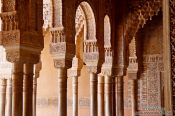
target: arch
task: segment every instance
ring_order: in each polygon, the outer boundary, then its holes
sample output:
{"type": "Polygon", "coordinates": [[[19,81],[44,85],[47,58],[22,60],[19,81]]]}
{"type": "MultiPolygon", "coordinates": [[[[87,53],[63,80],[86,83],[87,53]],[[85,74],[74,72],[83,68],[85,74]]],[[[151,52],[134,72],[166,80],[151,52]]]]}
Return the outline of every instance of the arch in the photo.
{"type": "Polygon", "coordinates": [[[105,15],[104,20],[104,47],[111,47],[111,41],[110,43],[111,39],[111,28],[110,19],[108,15],[105,15]]]}
{"type": "Polygon", "coordinates": [[[85,2],[81,2],[79,6],[77,7],[81,7],[82,10],[85,17],[86,22],[85,29],[85,33],[86,31],[85,36],[85,40],[96,40],[96,25],[94,13],[90,5],[88,4],[90,3],[85,2]]]}

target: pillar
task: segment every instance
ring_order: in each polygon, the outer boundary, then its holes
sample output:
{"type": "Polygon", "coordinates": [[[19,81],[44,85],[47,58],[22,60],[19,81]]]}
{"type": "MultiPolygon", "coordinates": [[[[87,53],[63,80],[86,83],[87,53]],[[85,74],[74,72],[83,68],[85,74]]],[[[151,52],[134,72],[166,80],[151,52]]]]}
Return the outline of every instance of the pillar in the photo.
{"type": "Polygon", "coordinates": [[[104,116],[104,76],[103,76],[99,74],[98,77],[98,116],[104,116]]]}
{"type": "Polygon", "coordinates": [[[12,79],[10,78],[11,79],[7,79],[7,84],[6,97],[6,110],[5,108],[6,112],[6,115],[4,116],[11,116],[12,114],[12,79]]]}
{"type": "Polygon", "coordinates": [[[112,77],[108,76],[105,76],[105,116],[112,116],[112,77]]]}
{"type": "Polygon", "coordinates": [[[23,92],[22,94],[23,88],[23,64],[18,62],[19,63],[14,63],[13,66],[12,70],[13,69],[12,84],[12,116],[22,116],[23,102],[23,92]]]}
{"type": "Polygon", "coordinates": [[[67,116],[67,69],[65,68],[60,68],[56,69],[58,70],[58,116],[67,116]]]}
{"type": "Polygon", "coordinates": [[[33,66],[35,65],[31,64],[24,64],[24,73],[23,88],[23,116],[32,116],[33,110],[32,112],[33,108],[33,103],[32,105],[33,101],[33,66]]]}
{"type": "Polygon", "coordinates": [[[37,89],[37,78],[35,76],[33,79],[33,116],[36,116],[36,103],[37,89]]]}
{"type": "Polygon", "coordinates": [[[136,91],[135,90],[136,80],[132,79],[131,81],[130,79],[131,87],[131,104],[132,116],[136,116],[136,91]]]}
{"type": "Polygon", "coordinates": [[[72,116],[78,116],[78,77],[76,76],[75,75],[72,79],[72,87],[73,101],[73,109],[72,116]]]}
{"type": "Polygon", "coordinates": [[[6,79],[0,79],[0,116],[5,116],[5,105],[6,99],[5,101],[6,95],[6,79]]]}
{"type": "Polygon", "coordinates": [[[90,116],[97,116],[97,75],[94,73],[90,73],[90,116]]]}
{"type": "Polygon", "coordinates": [[[116,91],[116,116],[124,116],[124,105],[123,90],[123,77],[121,76],[122,77],[117,77],[115,78],[116,88],[115,87],[116,91]]]}

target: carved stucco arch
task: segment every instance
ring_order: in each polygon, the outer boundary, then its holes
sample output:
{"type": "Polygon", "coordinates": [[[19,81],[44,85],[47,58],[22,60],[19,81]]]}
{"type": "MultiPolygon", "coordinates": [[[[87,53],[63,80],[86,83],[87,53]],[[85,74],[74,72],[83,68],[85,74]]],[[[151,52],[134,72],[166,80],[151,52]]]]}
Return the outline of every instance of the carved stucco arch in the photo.
{"type": "Polygon", "coordinates": [[[159,14],[157,13],[161,10],[162,4],[162,0],[149,0],[145,1],[138,2],[131,4],[132,8],[131,6],[130,11],[128,14],[126,23],[126,27],[127,27],[125,31],[126,31],[126,39],[127,37],[129,44],[133,38],[133,36],[134,38],[139,29],[143,28],[145,24],[146,24],[148,20],[152,20],[152,18],[153,16],[159,14]]]}
{"type": "Polygon", "coordinates": [[[96,24],[94,12],[92,8],[88,2],[83,1],[83,2],[80,3],[79,6],[82,10],[85,17],[86,24],[85,31],[86,29],[86,33],[85,36],[86,34],[85,40],[96,40],[96,24]]]}

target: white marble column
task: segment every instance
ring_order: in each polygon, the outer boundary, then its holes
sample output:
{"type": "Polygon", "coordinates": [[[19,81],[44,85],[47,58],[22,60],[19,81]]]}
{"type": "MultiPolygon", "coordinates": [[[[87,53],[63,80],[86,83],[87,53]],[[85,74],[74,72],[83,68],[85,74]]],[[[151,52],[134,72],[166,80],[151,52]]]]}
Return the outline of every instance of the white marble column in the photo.
{"type": "Polygon", "coordinates": [[[12,70],[13,69],[12,84],[12,116],[22,116],[23,108],[23,64],[21,63],[14,63],[13,66],[12,70]]]}
{"type": "Polygon", "coordinates": [[[6,98],[5,100],[6,96],[6,79],[0,79],[0,116],[5,116],[5,108],[6,98]]]}
{"type": "Polygon", "coordinates": [[[67,116],[67,69],[65,68],[59,68],[57,69],[58,73],[58,116],[67,116]]]}
{"type": "Polygon", "coordinates": [[[97,75],[94,73],[90,73],[90,116],[97,116],[97,75]]]}
{"type": "Polygon", "coordinates": [[[105,76],[105,116],[112,116],[112,77],[108,76],[105,76]]]}
{"type": "Polygon", "coordinates": [[[33,101],[33,69],[34,67],[33,66],[35,65],[31,64],[24,64],[24,72],[23,87],[23,116],[32,116],[33,112],[32,109],[33,111],[33,103],[32,105],[33,101]]]}
{"type": "Polygon", "coordinates": [[[124,116],[124,105],[123,90],[123,77],[121,76],[122,77],[117,77],[115,78],[116,88],[115,87],[116,93],[116,116],[124,116]]]}
{"type": "Polygon", "coordinates": [[[100,74],[98,74],[98,116],[104,116],[104,76],[100,74]]]}
{"type": "Polygon", "coordinates": [[[11,116],[12,114],[12,79],[10,78],[8,79],[7,80],[7,84],[6,97],[6,106],[5,113],[6,111],[5,116],[11,116]]]}
{"type": "Polygon", "coordinates": [[[73,107],[72,116],[78,116],[78,78],[79,77],[75,76],[73,77],[72,78],[72,87],[73,101],[73,107]]]}

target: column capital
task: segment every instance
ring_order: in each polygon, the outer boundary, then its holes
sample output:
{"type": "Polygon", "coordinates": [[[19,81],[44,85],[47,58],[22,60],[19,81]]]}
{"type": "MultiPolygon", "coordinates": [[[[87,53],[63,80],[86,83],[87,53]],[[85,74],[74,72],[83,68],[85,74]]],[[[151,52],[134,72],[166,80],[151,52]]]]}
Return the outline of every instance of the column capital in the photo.
{"type": "Polygon", "coordinates": [[[130,79],[137,79],[138,68],[138,64],[137,57],[129,57],[129,65],[127,71],[129,80],[130,79]]]}
{"type": "Polygon", "coordinates": [[[80,76],[81,70],[83,66],[83,61],[75,56],[73,59],[72,63],[72,67],[69,69],[68,70],[68,77],[76,77],[80,76]]]}
{"type": "Polygon", "coordinates": [[[97,42],[96,40],[85,40],[84,43],[84,55],[83,53],[84,60],[88,68],[88,71],[93,73],[97,73],[98,64],[99,58],[99,53],[98,49],[97,42]]]}
{"type": "Polygon", "coordinates": [[[43,37],[41,33],[34,31],[36,32],[22,32],[19,30],[12,30],[8,31],[2,31],[2,44],[6,50],[7,56],[8,57],[6,57],[9,62],[16,62],[31,63],[35,64],[35,63],[39,62],[41,52],[44,46],[43,45],[43,37]]]}
{"type": "Polygon", "coordinates": [[[102,66],[101,73],[106,76],[111,76],[112,74],[113,58],[113,55],[111,47],[105,47],[105,61],[102,66]]]}
{"type": "Polygon", "coordinates": [[[122,76],[126,75],[126,70],[127,70],[126,66],[122,65],[123,66],[113,66],[112,71],[112,76],[117,77],[124,77],[122,76]]]}
{"type": "Polygon", "coordinates": [[[54,64],[55,68],[61,68],[65,67],[70,68],[72,64],[72,58],[74,57],[75,51],[75,44],[67,42],[66,40],[66,36],[64,30],[64,28],[62,27],[53,27],[55,28],[51,28],[50,30],[52,37],[52,42],[50,44],[50,53],[52,56],[54,60],[54,64]]]}

